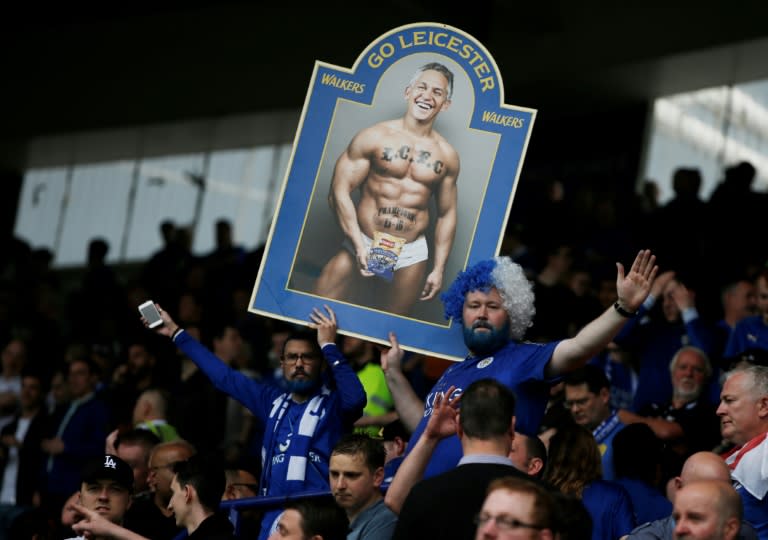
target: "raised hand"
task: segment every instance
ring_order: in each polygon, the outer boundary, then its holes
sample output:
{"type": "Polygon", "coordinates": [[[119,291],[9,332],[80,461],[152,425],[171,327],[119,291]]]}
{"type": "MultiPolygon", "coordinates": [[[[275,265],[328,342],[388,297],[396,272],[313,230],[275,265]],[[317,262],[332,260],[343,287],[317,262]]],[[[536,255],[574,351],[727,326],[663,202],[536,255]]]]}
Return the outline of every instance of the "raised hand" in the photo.
{"type": "Polygon", "coordinates": [[[458,423],[458,407],[461,397],[461,393],[453,398],[449,397],[455,392],[455,386],[451,386],[445,393],[438,393],[435,397],[430,418],[425,428],[424,433],[426,437],[436,439],[442,439],[457,433],[458,423]]]}
{"type": "Polygon", "coordinates": [[[695,307],[695,292],[684,285],[678,282],[673,288],[671,292],[673,301],[681,312],[689,308],[695,307]]]}
{"type": "Polygon", "coordinates": [[[394,332],[389,332],[390,348],[381,350],[380,357],[380,363],[383,371],[386,373],[390,370],[397,371],[402,371],[402,360],[404,356],[404,351],[399,347],[399,343],[394,332]]]}
{"type": "Polygon", "coordinates": [[[655,297],[653,298],[659,298],[665,288],[667,284],[675,278],[675,271],[669,270],[659,274],[654,281],[652,285],[650,293],[655,297]]]}
{"type": "Polygon", "coordinates": [[[618,300],[619,304],[627,311],[634,312],[640,307],[648,295],[658,272],[658,267],[655,263],[657,258],[652,254],[650,250],[641,250],[636,257],[630,269],[629,273],[625,274],[624,266],[617,261],[617,279],[616,283],[618,300]]]}
{"type": "Polygon", "coordinates": [[[337,330],[337,321],[334,311],[328,305],[324,305],[325,313],[317,308],[313,308],[313,312],[309,315],[312,322],[309,327],[317,330],[317,337],[318,343],[321,347],[325,343],[331,343],[335,342],[337,330]]]}
{"type": "MultiPolygon", "coordinates": [[[[163,324],[153,329],[157,333],[164,336],[171,337],[179,327],[172,319],[168,313],[162,309],[159,304],[155,304],[163,321],[163,324]]],[[[148,321],[143,316],[139,318],[146,328],[150,327],[148,321]]]]}

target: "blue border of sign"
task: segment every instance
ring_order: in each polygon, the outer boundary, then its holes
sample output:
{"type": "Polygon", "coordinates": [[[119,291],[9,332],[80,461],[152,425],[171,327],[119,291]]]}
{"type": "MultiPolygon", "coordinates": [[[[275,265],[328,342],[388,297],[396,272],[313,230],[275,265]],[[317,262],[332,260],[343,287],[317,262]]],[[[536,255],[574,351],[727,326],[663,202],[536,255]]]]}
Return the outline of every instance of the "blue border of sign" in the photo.
{"type": "MultiPolygon", "coordinates": [[[[463,268],[496,255],[500,247],[536,113],[533,109],[504,104],[503,84],[494,59],[480,43],[460,29],[437,23],[416,23],[397,28],[383,35],[365,49],[351,70],[317,61],[314,68],[282,190],[250,302],[250,312],[305,325],[313,308],[327,303],[337,314],[340,332],[384,344],[388,344],[388,331],[395,331],[403,349],[454,360],[461,360],[465,354],[461,326],[454,321],[435,324],[323,298],[290,288],[289,279],[306,221],[307,212],[316,188],[318,172],[325,150],[327,136],[340,100],[349,100],[368,105],[372,103],[379,79],[392,64],[410,55],[426,53],[447,57],[465,70],[474,90],[474,106],[468,128],[494,134],[495,156],[479,212],[474,220],[472,238],[463,268]],[[326,84],[332,75],[345,81],[342,85],[326,84]]],[[[445,275],[444,290],[455,276],[445,275]]]]}

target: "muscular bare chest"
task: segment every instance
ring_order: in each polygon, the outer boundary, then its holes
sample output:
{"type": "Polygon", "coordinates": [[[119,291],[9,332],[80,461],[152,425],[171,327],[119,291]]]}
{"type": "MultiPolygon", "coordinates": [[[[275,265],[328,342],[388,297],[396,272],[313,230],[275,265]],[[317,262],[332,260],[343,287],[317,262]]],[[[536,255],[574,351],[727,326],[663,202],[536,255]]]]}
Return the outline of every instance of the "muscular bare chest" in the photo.
{"type": "Polygon", "coordinates": [[[416,182],[427,186],[442,179],[446,173],[445,158],[439,145],[434,141],[418,141],[403,137],[387,137],[382,140],[380,145],[376,148],[373,163],[374,171],[381,177],[388,177],[394,180],[403,180],[416,182]]]}

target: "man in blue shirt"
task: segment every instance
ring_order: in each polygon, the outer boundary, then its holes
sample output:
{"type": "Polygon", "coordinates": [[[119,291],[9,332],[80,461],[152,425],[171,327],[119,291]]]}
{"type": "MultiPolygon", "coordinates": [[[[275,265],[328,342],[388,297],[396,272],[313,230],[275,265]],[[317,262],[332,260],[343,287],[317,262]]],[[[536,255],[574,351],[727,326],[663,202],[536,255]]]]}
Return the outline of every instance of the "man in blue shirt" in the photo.
{"type": "MultiPolygon", "coordinates": [[[[260,494],[266,496],[286,495],[307,491],[328,491],[328,463],[333,446],[361,415],[366,402],[365,392],[356,375],[335,344],[337,324],[335,313],[326,306],[325,314],[316,308],[310,316],[312,322],[309,326],[318,332],[299,332],[288,337],[284,344],[281,365],[287,391],[272,385],[261,383],[226,365],[176,324],[165,311],[159,309],[164,323],[155,330],[159,333],[171,337],[174,342],[206,375],[217,389],[233,397],[250,410],[264,428],[263,444],[261,449],[262,471],[260,482],[260,494]]],[[[281,510],[274,510],[266,513],[262,523],[260,538],[266,538],[281,510]]]]}
{"type": "Polygon", "coordinates": [[[756,279],[757,301],[758,314],[741,320],[736,325],[730,335],[724,355],[725,358],[733,357],[749,349],[759,349],[768,350],[768,269],[764,269],[756,279]]]}
{"type": "MultiPolygon", "coordinates": [[[[461,322],[469,354],[465,360],[452,366],[445,372],[422,402],[411,388],[399,367],[403,355],[394,333],[390,334],[391,348],[382,354],[382,364],[400,418],[408,428],[415,430],[411,439],[417,441],[431,414],[435,398],[454,386],[453,397],[462,393],[469,384],[480,378],[494,378],[515,392],[518,399],[518,431],[534,437],[537,433],[548,401],[550,383],[556,378],[581,366],[608,344],[646,299],[658,269],[654,257],[648,249],[639,252],[626,276],[623,264],[617,263],[617,302],[597,318],[586,325],[573,338],[542,344],[521,341],[534,316],[534,296],[532,288],[521,267],[505,257],[482,261],[460,274],[442,298],[446,317],[461,322]]],[[[433,476],[454,467],[462,455],[458,439],[454,436],[441,441],[430,462],[424,477],[433,476]]]]}

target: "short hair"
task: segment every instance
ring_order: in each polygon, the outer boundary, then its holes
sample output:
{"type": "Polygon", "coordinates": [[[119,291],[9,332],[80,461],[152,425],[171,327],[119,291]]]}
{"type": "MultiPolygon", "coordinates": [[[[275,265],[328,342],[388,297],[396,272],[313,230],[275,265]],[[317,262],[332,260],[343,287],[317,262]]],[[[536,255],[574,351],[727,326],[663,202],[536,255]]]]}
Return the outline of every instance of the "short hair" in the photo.
{"type": "Polygon", "coordinates": [[[131,347],[138,346],[144,349],[148,356],[157,356],[157,343],[155,334],[139,333],[134,333],[127,342],[127,346],[125,349],[126,357],[131,347]]]}
{"type": "Polygon", "coordinates": [[[372,438],[366,434],[358,433],[352,433],[344,436],[339,440],[333,448],[331,455],[345,455],[354,456],[358,454],[362,456],[364,462],[371,472],[383,467],[386,459],[386,452],[381,441],[372,438]]]}
{"type": "Polygon", "coordinates": [[[400,437],[404,441],[409,441],[410,437],[410,433],[400,419],[395,419],[382,427],[380,434],[382,441],[394,441],[396,437],[400,437]]]}
{"type": "Polygon", "coordinates": [[[743,501],[733,486],[727,482],[719,482],[715,481],[721,495],[719,502],[718,514],[723,522],[730,517],[737,517],[740,523],[743,519],[743,501]]]}
{"type": "Polygon", "coordinates": [[[743,185],[742,187],[748,187],[752,182],[756,174],[756,169],[753,164],[748,161],[742,161],[737,164],[729,166],[725,170],[725,181],[736,182],[740,180],[743,185]]]}
{"type": "Polygon", "coordinates": [[[175,439],[177,440],[162,442],[155,445],[152,449],[152,455],[156,454],[159,451],[170,448],[181,450],[181,454],[186,453],[190,457],[198,453],[196,449],[189,441],[182,439],[175,439]]]}
{"type": "Polygon", "coordinates": [[[68,376],[71,369],[72,364],[77,363],[82,363],[86,365],[89,371],[89,375],[99,377],[101,376],[101,371],[96,363],[89,357],[76,357],[69,362],[66,368],[65,376],[68,376]]]}
{"type": "Polygon", "coordinates": [[[462,430],[468,437],[480,439],[490,439],[509,433],[515,412],[515,398],[513,392],[495,379],[486,378],[475,381],[466,388],[461,397],[461,406],[459,421],[462,430]]]}
{"type": "Polygon", "coordinates": [[[749,389],[753,394],[754,397],[760,397],[768,395],[768,367],[759,365],[745,365],[741,364],[726,373],[724,379],[725,382],[737,373],[744,373],[749,383],[749,389]]]}
{"type": "Polygon", "coordinates": [[[233,459],[225,459],[224,465],[226,470],[232,470],[236,471],[241,470],[247,472],[259,480],[261,473],[261,464],[260,460],[246,455],[244,456],[240,456],[233,459]]]}
{"type": "Polygon", "coordinates": [[[712,364],[706,352],[699,348],[691,345],[687,345],[680,348],[673,356],[670,362],[669,367],[670,373],[674,372],[678,361],[682,353],[687,352],[693,352],[703,359],[705,377],[708,378],[712,375],[712,364]]]}
{"type": "Polygon", "coordinates": [[[443,75],[447,80],[448,84],[447,91],[447,97],[449,100],[452,98],[454,86],[454,74],[448,67],[441,63],[435,62],[431,62],[420,67],[414,74],[409,82],[408,87],[412,86],[423,72],[430,70],[436,71],[443,75]]]}
{"type": "Polygon", "coordinates": [[[759,272],[755,278],[755,284],[762,279],[768,286],[768,267],[764,268],[759,272]]]}
{"type": "Polygon", "coordinates": [[[166,390],[161,388],[153,387],[145,390],[140,394],[138,399],[144,399],[149,401],[155,410],[155,414],[164,417],[167,415],[168,406],[171,398],[170,393],[166,390]]]}
{"type": "Polygon", "coordinates": [[[676,195],[691,196],[698,194],[702,182],[702,178],[700,169],[695,167],[679,167],[673,171],[673,189],[676,195]]]}
{"type": "Polygon", "coordinates": [[[88,251],[89,259],[95,258],[100,261],[105,258],[109,250],[109,245],[105,238],[98,237],[91,239],[88,245],[88,251]]]}
{"type": "Polygon", "coordinates": [[[754,286],[753,281],[749,277],[745,276],[738,276],[730,279],[725,282],[720,291],[721,295],[721,301],[726,296],[736,291],[739,286],[744,283],[748,284],[750,286],[754,286]]]}
{"type": "Polygon", "coordinates": [[[146,450],[148,459],[150,451],[161,442],[160,438],[157,435],[150,431],[145,429],[131,429],[117,436],[114,444],[116,449],[123,445],[133,445],[140,446],[146,450]]]}
{"type": "Polygon", "coordinates": [[[301,517],[301,527],[303,535],[308,538],[317,535],[322,536],[323,540],[345,540],[348,533],[349,522],[345,511],[336,503],[335,499],[325,496],[288,501],[284,506],[285,510],[295,510],[301,517]]]}
{"type": "Polygon", "coordinates": [[[213,459],[198,454],[192,456],[186,460],[176,462],[173,466],[173,471],[180,486],[192,485],[195,489],[201,505],[208,510],[215,511],[219,505],[226,487],[226,479],[223,465],[220,459],[213,459]]]}
{"type": "Polygon", "coordinates": [[[539,527],[554,530],[555,526],[556,508],[555,500],[552,493],[539,483],[529,479],[512,476],[497,478],[490,483],[486,492],[486,497],[496,490],[504,490],[512,492],[526,494],[532,496],[534,500],[532,521],[539,527]]]}
{"type": "Polygon", "coordinates": [[[45,401],[45,397],[49,391],[50,387],[50,378],[45,376],[38,367],[31,367],[25,366],[22,370],[20,375],[22,380],[25,378],[32,378],[38,381],[41,389],[42,400],[45,401]]]}
{"type": "Polygon", "coordinates": [[[728,482],[716,480],[699,480],[687,484],[680,489],[683,490],[694,491],[706,487],[710,487],[717,491],[714,510],[718,518],[718,523],[722,527],[727,520],[731,518],[737,518],[740,523],[743,518],[743,508],[741,498],[732,485],[728,482]]]}
{"type": "Polygon", "coordinates": [[[315,331],[303,329],[298,329],[290,332],[290,333],[283,343],[283,347],[280,355],[284,357],[286,345],[291,341],[302,341],[310,343],[314,351],[321,360],[322,358],[322,351],[317,341],[317,335],[315,331]]]}
{"type": "Polygon", "coordinates": [[[232,329],[237,330],[237,326],[232,320],[217,318],[209,322],[206,327],[205,337],[205,341],[209,343],[212,348],[215,340],[220,340],[225,336],[227,329],[231,328],[232,329]]]}
{"type": "Polygon", "coordinates": [[[524,437],[526,452],[529,458],[539,458],[542,462],[542,469],[536,476],[538,477],[542,475],[547,463],[547,451],[546,446],[542,440],[538,436],[532,435],[527,435],[524,437]]]}
{"type": "Polygon", "coordinates": [[[488,292],[492,287],[497,289],[503,301],[503,306],[509,317],[510,327],[510,335],[513,339],[520,340],[531,325],[535,314],[533,285],[527,278],[523,269],[519,264],[513,262],[509,257],[503,256],[479,262],[466,270],[459,273],[454,281],[446,292],[441,294],[441,299],[444,304],[444,314],[446,319],[454,318],[461,321],[463,313],[463,308],[467,293],[475,291],[488,292]]]}
{"type": "Polygon", "coordinates": [[[604,388],[610,389],[610,382],[603,369],[594,365],[588,364],[567,374],[564,380],[565,386],[577,386],[582,384],[586,384],[589,392],[597,394],[604,388]]]}

